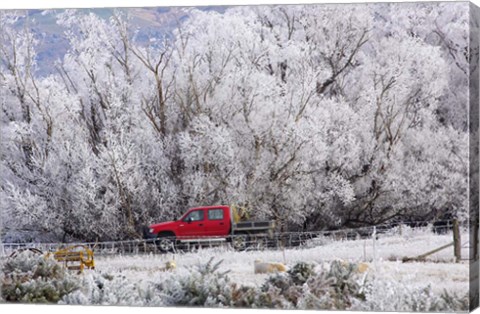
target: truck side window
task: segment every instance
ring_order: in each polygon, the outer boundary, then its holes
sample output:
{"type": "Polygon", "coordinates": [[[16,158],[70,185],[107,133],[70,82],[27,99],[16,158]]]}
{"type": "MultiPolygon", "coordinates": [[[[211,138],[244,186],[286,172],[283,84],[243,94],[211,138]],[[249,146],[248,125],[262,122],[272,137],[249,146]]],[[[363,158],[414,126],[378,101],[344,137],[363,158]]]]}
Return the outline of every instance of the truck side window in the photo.
{"type": "Polygon", "coordinates": [[[208,210],[208,219],[211,220],[223,220],[224,216],[224,212],[223,209],[212,209],[208,210]]]}
{"type": "Polygon", "coordinates": [[[204,211],[202,210],[197,210],[189,213],[188,216],[183,220],[185,221],[189,221],[187,220],[194,221],[200,221],[204,219],[204,211]]]}

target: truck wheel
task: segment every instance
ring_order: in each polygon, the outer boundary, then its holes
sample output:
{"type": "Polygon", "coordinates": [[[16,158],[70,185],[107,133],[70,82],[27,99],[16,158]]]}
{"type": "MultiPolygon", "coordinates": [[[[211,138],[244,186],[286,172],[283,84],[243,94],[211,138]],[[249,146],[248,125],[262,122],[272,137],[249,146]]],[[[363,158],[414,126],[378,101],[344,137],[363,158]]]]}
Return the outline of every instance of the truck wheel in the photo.
{"type": "Polygon", "coordinates": [[[232,238],[232,245],[234,249],[238,251],[242,251],[246,249],[248,246],[249,238],[247,234],[237,234],[239,235],[234,235],[232,238]]]}
{"type": "Polygon", "coordinates": [[[175,244],[176,240],[174,235],[165,233],[163,234],[159,234],[156,241],[157,248],[163,253],[172,252],[175,250],[175,244]]]}

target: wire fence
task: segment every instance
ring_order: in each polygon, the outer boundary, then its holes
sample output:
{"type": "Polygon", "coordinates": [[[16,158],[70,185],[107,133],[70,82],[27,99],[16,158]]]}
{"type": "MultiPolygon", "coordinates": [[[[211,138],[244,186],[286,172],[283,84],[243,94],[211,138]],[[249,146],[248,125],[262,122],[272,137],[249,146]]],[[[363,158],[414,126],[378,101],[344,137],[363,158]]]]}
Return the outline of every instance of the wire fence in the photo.
{"type": "MultiPolygon", "coordinates": [[[[237,250],[275,250],[287,248],[309,248],[335,241],[341,241],[365,239],[375,237],[384,237],[414,233],[425,233],[447,234],[453,229],[453,220],[443,220],[428,224],[424,222],[410,222],[406,224],[386,224],[365,227],[323,231],[305,232],[286,232],[255,234],[245,234],[229,235],[225,237],[200,237],[179,239],[172,237],[165,237],[153,239],[142,239],[115,241],[59,243],[0,243],[0,256],[7,257],[19,250],[33,248],[46,252],[53,252],[59,249],[77,245],[83,245],[93,249],[96,255],[105,255],[128,254],[136,255],[143,254],[161,254],[167,252],[175,252],[188,251],[201,247],[210,247],[225,246],[237,250]]],[[[469,229],[467,225],[460,226],[464,232],[469,229]]],[[[469,245],[469,240],[461,246],[469,245]]]]}

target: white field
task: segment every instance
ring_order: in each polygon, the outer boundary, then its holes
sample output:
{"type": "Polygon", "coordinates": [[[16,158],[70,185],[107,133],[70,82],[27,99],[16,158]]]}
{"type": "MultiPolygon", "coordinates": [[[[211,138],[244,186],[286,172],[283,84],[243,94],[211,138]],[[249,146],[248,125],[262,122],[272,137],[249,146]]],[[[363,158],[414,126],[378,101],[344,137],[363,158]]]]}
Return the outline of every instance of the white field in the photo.
{"type": "MultiPolygon", "coordinates": [[[[207,261],[214,256],[215,261],[224,260],[219,270],[231,270],[229,275],[233,282],[246,285],[260,285],[268,275],[262,274],[253,274],[253,264],[256,259],[275,262],[281,262],[291,266],[300,261],[311,262],[320,265],[336,260],[343,260],[353,262],[367,262],[371,274],[394,282],[398,282],[410,287],[423,287],[429,284],[435,292],[442,293],[444,289],[451,293],[463,295],[468,291],[469,279],[469,262],[465,260],[459,263],[454,263],[453,246],[427,257],[427,262],[402,263],[401,258],[405,256],[412,257],[422,254],[452,242],[452,235],[435,235],[427,231],[410,230],[402,235],[380,236],[375,242],[375,254],[373,248],[374,244],[372,239],[364,240],[336,241],[317,239],[317,246],[309,248],[266,251],[257,251],[237,252],[227,248],[216,248],[204,249],[194,252],[175,254],[127,256],[96,256],[96,271],[112,273],[120,273],[129,279],[137,282],[141,285],[152,280],[157,281],[168,274],[160,270],[167,261],[175,260],[177,267],[176,272],[183,271],[187,268],[207,261]]],[[[462,256],[468,257],[468,233],[462,232],[463,243],[462,256]]]]}

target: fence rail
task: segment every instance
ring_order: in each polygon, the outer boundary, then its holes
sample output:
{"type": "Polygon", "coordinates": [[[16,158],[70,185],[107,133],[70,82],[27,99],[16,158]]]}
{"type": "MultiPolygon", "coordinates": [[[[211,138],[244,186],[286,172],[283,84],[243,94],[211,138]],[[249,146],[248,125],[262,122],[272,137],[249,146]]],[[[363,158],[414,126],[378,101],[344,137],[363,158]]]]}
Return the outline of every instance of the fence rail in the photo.
{"type": "MultiPolygon", "coordinates": [[[[350,240],[371,238],[373,234],[377,237],[400,235],[410,232],[417,232],[421,230],[443,234],[451,231],[453,227],[453,221],[438,221],[432,224],[426,224],[422,222],[411,222],[407,225],[393,224],[385,224],[374,226],[324,231],[306,232],[287,232],[270,234],[250,235],[230,235],[226,237],[210,237],[180,240],[172,238],[163,238],[174,242],[173,251],[179,251],[189,250],[201,246],[228,246],[243,250],[255,250],[318,246],[330,241],[350,240]],[[243,243],[239,248],[238,243],[243,243]]],[[[84,245],[94,249],[96,255],[129,254],[156,254],[163,253],[158,239],[137,239],[133,240],[95,242],[57,243],[0,243],[0,256],[8,256],[20,249],[35,248],[45,252],[49,252],[75,245],[84,245]]],[[[463,230],[468,226],[462,226],[463,230]]]]}

